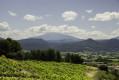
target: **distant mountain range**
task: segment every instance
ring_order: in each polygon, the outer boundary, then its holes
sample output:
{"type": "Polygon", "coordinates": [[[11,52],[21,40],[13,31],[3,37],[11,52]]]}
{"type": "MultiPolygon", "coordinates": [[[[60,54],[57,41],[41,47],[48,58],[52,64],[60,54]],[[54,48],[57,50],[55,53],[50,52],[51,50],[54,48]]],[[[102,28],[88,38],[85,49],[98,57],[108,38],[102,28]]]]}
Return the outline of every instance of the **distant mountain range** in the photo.
{"type": "Polygon", "coordinates": [[[22,40],[19,40],[19,42],[22,46],[24,50],[40,49],[44,49],[53,48],[56,50],[58,50],[68,52],[72,52],[87,51],[119,51],[119,40],[117,39],[102,40],[98,41],[91,39],[89,39],[81,41],[68,42],[64,43],[50,42],[48,42],[42,39],[26,39],[22,40]]]}
{"type": "MultiPolygon", "coordinates": [[[[43,49],[54,48],[55,50],[66,51],[66,52],[69,51],[70,53],[70,51],[74,52],[85,51],[119,51],[119,37],[114,38],[110,39],[102,40],[94,40],[90,38],[86,40],[80,39],[67,35],[56,33],[48,33],[41,36],[38,36],[26,39],[18,40],[19,44],[20,43],[24,50],[42,49],[43,51],[43,49]]],[[[0,39],[4,39],[2,38],[0,38],[0,39]]]]}
{"type": "Polygon", "coordinates": [[[49,42],[57,42],[61,43],[68,42],[81,41],[84,39],[80,39],[72,36],[67,35],[54,32],[49,32],[51,33],[46,33],[46,34],[39,36],[33,37],[31,38],[38,39],[42,39],[49,42]]]}

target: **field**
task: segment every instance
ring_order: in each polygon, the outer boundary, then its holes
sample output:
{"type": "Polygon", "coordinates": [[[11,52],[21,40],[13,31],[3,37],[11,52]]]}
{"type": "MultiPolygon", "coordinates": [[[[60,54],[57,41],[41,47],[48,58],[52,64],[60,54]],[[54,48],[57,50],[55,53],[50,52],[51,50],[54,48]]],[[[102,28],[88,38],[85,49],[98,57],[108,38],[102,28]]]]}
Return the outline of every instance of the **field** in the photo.
{"type": "Polygon", "coordinates": [[[0,79],[5,80],[93,80],[87,76],[86,73],[87,72],[89,72],[93,70],[93,69],[90,68],[85,65],[77,64],[68,63],[62,62],[58,63],[56,62],[52,62],[38,61],[34,60],[18,61],[14,60],[6,58],[7,57],[2,56],[1,58],[0,56],[0,79]]]}

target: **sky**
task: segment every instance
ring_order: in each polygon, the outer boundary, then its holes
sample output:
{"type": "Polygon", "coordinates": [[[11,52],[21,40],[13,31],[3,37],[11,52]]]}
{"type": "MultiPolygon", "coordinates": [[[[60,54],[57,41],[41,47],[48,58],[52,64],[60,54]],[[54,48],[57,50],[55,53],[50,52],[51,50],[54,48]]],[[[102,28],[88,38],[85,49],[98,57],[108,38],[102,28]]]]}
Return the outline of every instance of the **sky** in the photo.
{"type": "Polygon", "coordinates": [[[5,38],[9,37],[14,39],[17,40],[43,35],[43,34],[51,32],[55,32],[63,34],[69,35],[82,39],[86,39],[90,38],[95,39],[108,39],[119,36],[119,0],[0,0],[0,37],[5,38]]]}

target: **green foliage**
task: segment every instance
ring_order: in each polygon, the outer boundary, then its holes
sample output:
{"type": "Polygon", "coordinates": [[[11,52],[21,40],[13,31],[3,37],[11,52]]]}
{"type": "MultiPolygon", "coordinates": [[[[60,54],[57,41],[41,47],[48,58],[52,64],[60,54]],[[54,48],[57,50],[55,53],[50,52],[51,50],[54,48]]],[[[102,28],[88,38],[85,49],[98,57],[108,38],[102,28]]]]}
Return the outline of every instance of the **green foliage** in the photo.
{"type": "Polygon", "coordinates": [[[5,76],[12,77],[13,76],[18,77],[26,75],[20,71],[24,69],[16,64],[18,63],[12,61],[11,59],[7,59],[7,58],[0,57],[0,76],[5,76]]]}
{"type": "Polygon", "coordinates": [[[108,67],[105,65],[101,65],[100,64],[99,69],[102,70],[108,71],[108,67]]]}
{"type": "Polygon", "coordinates": [[[56,60],[57,62],[61,62],[62,58],[62,56],[60,52],[61,51],[56,51],[56,60]]]}
{"type": "Polygon", "coordinates": [[[96,76],[96,80],[119,80],[119,72],[115,70],[113,71],[108,72],[104,71],[100,71],[96,74],[95,78],[96,76]]]}
{"type": "Polygon", "coordinates": [[[65,57],[65,61],[67,62],[71,62],[71,54],[69,53],[67,53],[65,57]]]}
{"type": "Polygon", "coordinates": [[[95,63],[87,63],[88,66],[98,67],[99,66],[95,63]]]}
{"type": "Polygon", "coordinates": [[[51,62],[39,61],[33,60],[17,61],[11,59],[0,57],[0,79],[3,80],[19,80],[23,79],[28,80],[38,80],[36,79],[41,80],[93,80],[89,78],[85,75],[85,72],[90,71],[90,69],[88,69],[86,65],[76,64],[61,62],[62,63],[53,62],[49,61],[51,62]]]}
{"type": "Polygon", "coordinates": [[[32,71],[39,75],[41,75],[40,78],[43,79],[45,78],[47,80],[47,79],[58,80],[63,80],[61,79],[66,80],[73,80],[71,79],[78,80],[84,80],[88,79],[86,80],[91,80],[90,78],[86,77],[85,72],[89,70],[86,68],[86,66],[78,64],[74,64],[61,62],[62,63],[50,62],[36,61],[34,61],[28,60],[30,61],[25,61],[21,63],[24,65],[27,69],[28,67],[28,70],[32,71]]]}
{"type": "Polygon", "coordinates": [[[49,61],[54,61],[61,62],[62,58],[62,56],[60,52],[58,51],[53,50],[55,49],[49,49],[47,50],[31,50],[30,55],[31,53],[31,58],[28,59],[31,59],[36,60],[49,61]]]}
{"type": "Polygon", "coordinates": [[[12,38],[8,38],[5,40],[0,40],[0,55],[6,55],[11,52],[17,52],[22,50],[22,48],[18,42],[14,40],[10,39],[12,38]]]}
{"type": "Polygon", "coordinates": [[[116,77],[116,79],[119,79],[119,71],[118,70],[114,70],[111,72],[113,76],[114,74],[116,77]]]}
{"type": "Polygon", "coordinates": [[[83,63],[84,60],[77,54],[73,54],[67,53],[65,57],[65,60],[66,62],[70,62],[74,63],[79,64],[83,63]]]}
{"type": "Polygon", "coordinates": [[[56,59],[56,54],[54,49],[48,49],[47,52],[48,61],[55,61],[56,59]]]}

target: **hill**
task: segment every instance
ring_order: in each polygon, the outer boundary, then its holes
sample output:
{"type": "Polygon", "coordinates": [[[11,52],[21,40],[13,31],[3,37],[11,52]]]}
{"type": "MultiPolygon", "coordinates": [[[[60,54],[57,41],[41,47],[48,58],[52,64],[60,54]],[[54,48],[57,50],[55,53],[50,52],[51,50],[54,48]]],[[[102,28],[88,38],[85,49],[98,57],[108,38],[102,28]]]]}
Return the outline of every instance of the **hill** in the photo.
{"type": "Polygon", "coordinates": [[[24,50],[28,50],[39,49],[46,49],[50,48],[49,43],[48,42],[43,40],[44,39],[39,39],[27,38],[29,39],[18,40],[19,44],[20,43],[24,50]]]}
{"type": "Polygon", "coordinates": [[[49,42],[42,39],[38,39],[28,38],[30,39],[19,40],[19,41],[22,46],[24,50],[40,49],[44,49],[53,48],[57,50],[64,51],[68,52],[67,51],[71,52],[69,51],[73,52],[86,51],[119,51],[119,40],[117,39],[101,40],[97,40],[89,39],[81,41],[65,42],[61,43],[63,42],[60,43],[59,41],[59,43],[55,42],[49,42]]]}
{"type": "Polygon", "coordinates": [[[74,42],[70,43],[62,44],[56,48],[62,51],[71,51],[75,52],[84,51],[119,51],[119,40],[117,39],[113,39],[105,40],[97,41],[92,39],[88,39],[83,41],[78,42],[74,42]]]}
{"type": "Polygon", "coordinates": [[[108,40],[104,40],[100,42],[99,42],[102,46],[103,44],[104,49],[103,47],[103,50],[108,51],[118,51],[119,47],[119,39],[110,39],[108,40]]]}
{"type": "Polygon", "coordinates": [[[51,33],[47,33],[43,35],[34,37],[32,38],[37,39],[41,39],[45,40],[49,42],[57,42],[61,43],[68,42],[81,41],[82,41],[82,39],[76,38],[72,36],[67,35],[54,32],[49,32],[51,33]]]}
{"type": "Polygon", "coordinates": [[[68,43],[62,44],[57,47],[58,50],[64,51],[68,52],[66,51],[73,52],[86,51],[93,51],[101,49],[99,48],[103,49],[101,47],[103,46],[96,41],[92,39],[87,39],[87,40],[76,42],[68,43]]]}
{"type": "Polygon", "coordinates": [[[25,80],[23,79],[28,80],[45,80],[43,79],[48,80],[73,80],[71,79],[78,80],[92,80],[91,78],[87,77],[88,76],[84,73],[91,71],[93,69],[91,69],[85,65],[77,64],[68,63],[62,62],[61,63],[53,62],[38,61],[32,60],[19,61],[6,58],[3,56],[4,57],[0,57],[0,72],[1,70],[0,75],[1,75],[0,78],[2,80],[22,80],[20,79],[25,80]]]}

